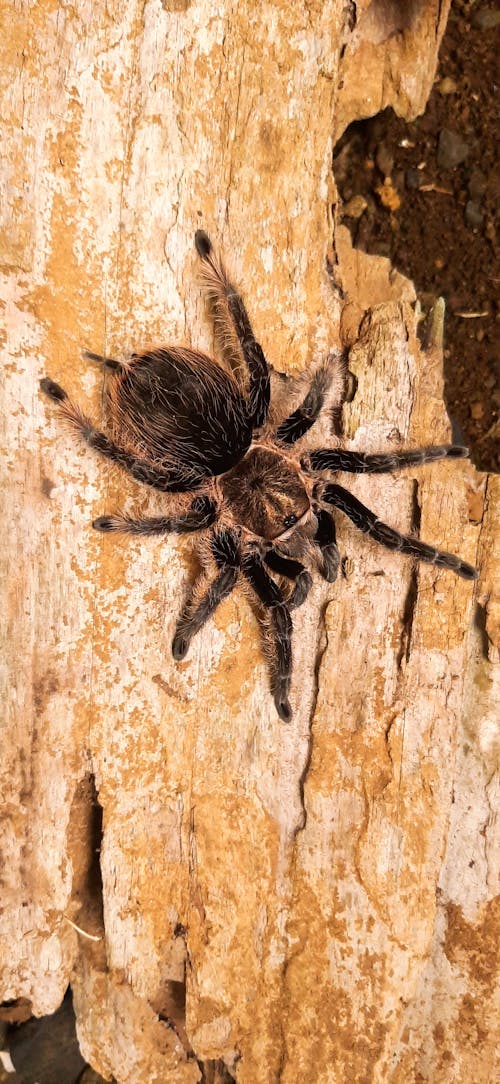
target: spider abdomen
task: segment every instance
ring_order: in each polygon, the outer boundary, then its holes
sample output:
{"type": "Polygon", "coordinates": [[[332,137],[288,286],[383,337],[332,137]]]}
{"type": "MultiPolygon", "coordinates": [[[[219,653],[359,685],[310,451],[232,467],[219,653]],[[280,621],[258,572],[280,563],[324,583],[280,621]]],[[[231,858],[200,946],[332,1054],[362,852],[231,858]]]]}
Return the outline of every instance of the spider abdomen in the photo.
{"type": "Polygon", "coordinates": [[[187,488],[231,469],[242,457],[250,446],[252,431],[245,400],[234,379],[206,355],[184,348],[164,348],[132,357],[129,363],[112,379],[110,391],[111,413],[116,434],[130,450],[158,466],[168,469],[174,466],[185,477],[186,485],[178,485],[178,489],[187,488]]]}

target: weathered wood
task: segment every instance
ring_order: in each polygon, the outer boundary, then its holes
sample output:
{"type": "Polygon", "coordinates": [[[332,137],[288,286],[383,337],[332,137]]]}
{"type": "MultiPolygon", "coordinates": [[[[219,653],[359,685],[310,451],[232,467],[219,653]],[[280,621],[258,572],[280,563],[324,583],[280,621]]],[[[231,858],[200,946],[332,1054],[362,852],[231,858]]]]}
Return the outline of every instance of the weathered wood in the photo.
{"type": "Polygon", "coordinates": [[[330,589],[319,583],[295,619],[295,720],[287,727],[275,717],[255,616],[239,592],[222,605],[180,666],[169,655],[175,620],[193,565],[188,541],[100,537],[89,528],[93,517],[119,507],[157,513],[164,501],[108,468],[64,434],[37,388],[47,373],[102,416],[102,374],[80,358],[82,347],[109,354],[168,340],[211,349],[211,334],[196,276],[193,230],[209,228],[241,285],[264,349],[277,368],[300,372],[341,341],[349,344],[359,390],[343,416],[350,447],[371,450],[448,440],[439,345],[423,353],[418,344],[412,286],[381,261],[356,253],[333,219],[332,132],[388,103],[412,114],[425,106],[448,5],[428,0],[399,28],[393,4],[298,3],[220,5],[159,1],[5,4],[6,54],[1,71],[7,115],[2,290],[6,316],[5,518],[12,529],[4,543],[7,665],[2,767],[4,801],[2,983],[4,998],[29,997],[36,1015],[55,1011],[71,980],[83,1053],[98,1070],[124,1084],[224,1080],[224,1067],[244,1084],[274,1081],[487,1081],[492,1058],[493,824],[494,721],[490,665],[499,640],[492,590],[493,495],[497,487],[464,464],[437,464],[421,473],[355,480],[352,490],[396,526],[409,530],[419,512],[422,536],[483,565],[474,625],[471,585],[429,568],[417,570],[365,540],[345,521],[338,526],[346,575],[330,589]]]}

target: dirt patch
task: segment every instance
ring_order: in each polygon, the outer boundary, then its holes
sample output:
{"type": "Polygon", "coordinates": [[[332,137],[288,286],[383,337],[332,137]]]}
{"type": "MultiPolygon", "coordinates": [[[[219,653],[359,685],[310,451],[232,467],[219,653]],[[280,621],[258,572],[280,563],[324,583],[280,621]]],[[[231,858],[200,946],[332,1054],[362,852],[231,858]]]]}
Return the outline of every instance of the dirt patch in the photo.
{"type": "Polygon", "coordinates": [[[393,265],[414,281],[424,311],[441,295],[447,302],[445,337],[445,397],[456,434],[469,445],[475,465],[484,470],[500,469],[499,435],[500,373],[497,344],[500,315],[498,256],[496,225],[500,187],[495,144],[497,113],[494,99],[500,38],[499,16],[496,6],[455,0],[440,53],[440,61],[433,92],[424,115],[408,125],[388,110],[367,121],[351,125],[335,148],[334,174],[342,201],[342,217],[359,249],[389,257],[393,265]]]}

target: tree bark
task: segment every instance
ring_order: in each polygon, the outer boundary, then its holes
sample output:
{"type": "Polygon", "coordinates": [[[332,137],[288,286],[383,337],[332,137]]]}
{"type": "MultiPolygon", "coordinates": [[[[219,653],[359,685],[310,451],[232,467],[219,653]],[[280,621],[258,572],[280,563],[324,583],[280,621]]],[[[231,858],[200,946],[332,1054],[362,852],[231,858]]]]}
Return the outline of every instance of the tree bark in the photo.
{"type": "Polygon", "coordinates": [[[347,446],[367,451],[447,441],[451,432],[443,405],[439,313],[425,349],[419,346],[414,288],[383,261],[352,250],[346,230],[336,225],[336,195],[331,171],[332,145],[349,122],[391,105],[407,117],[424,110],[449,3],[240,3],[170,0],[5,4],[6,199],[4,205],[6,522],[13,528],[4,542],[7,676],[2,760],[4,885],[1,952],[3,998],[29,997],[36,1015],[54,1012],[71,982],[83,1055],[105,1076],[124,1084],[237,1080],[246,1084],[363,1081],[488,1081],[493,1057],[495,921],[493,827],[495,750],[493,662],[498,646],[498,607],[492,587],[496,479],[477,475],[469,464],[436,464],[419,472],[353,481],[355,494],[403,531],[421,524],[421,536],[482,566],[478,588],[430,567],[412,567],[339,522],[344,574],[332,588],[319,583],[294,618],[294,721],[287,727],[275,716],[255,615],[240,592],[227,599],[180,665],[169,654],[176,617],[194,566],[189,542],[102,538],[90,529],[92,518],[120,507],[158,515],[164,501],[109,468],[66,435],[37,389],[40,376],[49,375],[102,418],[102,376],[80,358],[82,347],[112,355],[166,340],[212,350],[212,336],[196,277],[195,228],[207,228],[240,283],[264,351],[276,367],[297,374],[339,344],[347,345],[359,388],[342,415],[347,446]]]}

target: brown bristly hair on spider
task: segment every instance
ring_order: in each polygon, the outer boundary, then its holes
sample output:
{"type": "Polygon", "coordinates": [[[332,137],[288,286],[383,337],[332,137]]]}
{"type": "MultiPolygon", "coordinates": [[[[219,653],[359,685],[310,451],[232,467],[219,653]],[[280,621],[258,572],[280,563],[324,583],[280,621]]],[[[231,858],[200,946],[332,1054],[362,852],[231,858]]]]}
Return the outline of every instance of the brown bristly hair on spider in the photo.
{"type": "Polygon", "coordinates": [[[277,420],[272,408],[271,376],[281,382],[281,395],[294,403],[305,381],[288,378],[272,369],[255,337],[243,299],[231,281],[207,234],[200,229],[194,236],[218,343],[226,368],[207,355],[185,347],[170,346],[135,354],[122,361],[87,352],[87,357],[102,364],[110,374],[108,393],[112,435],[100,431],[59,385],[45,377],[40,387],[58,406],[60,414],[87,445],[128,472],[135,480],[169,495],[176,494],[183,507],[172,508],[170,496],[165,515],[154,517],[103,515],[92,523],[97,531],[152,535],[195,533],[203,568],[183,606],[171,648],[175,659],[184,659],[192,640],[222,602],[240,582],[259,604],[275,705],[281,720],[292,719],[291,703],[293,610],[304,603],[312,582],[311,566],[329,583],[336,579],[339,567],[334,510],[346,515],[359,529],[383,547],[451,571],[468,580],[477,579],[477,570],[460,558],[389,527],[336,480],[338,474],[388,473],[438,460],[466,458],[468,451],[463,446],[439,446],[377,454],[356,452],[340,447],[307,449],[304,445],[315,422],[327,411],[339,412],[346,395],[347,367],[344,353],[333,353],[315,369],[300,402],[277,420]]]}

